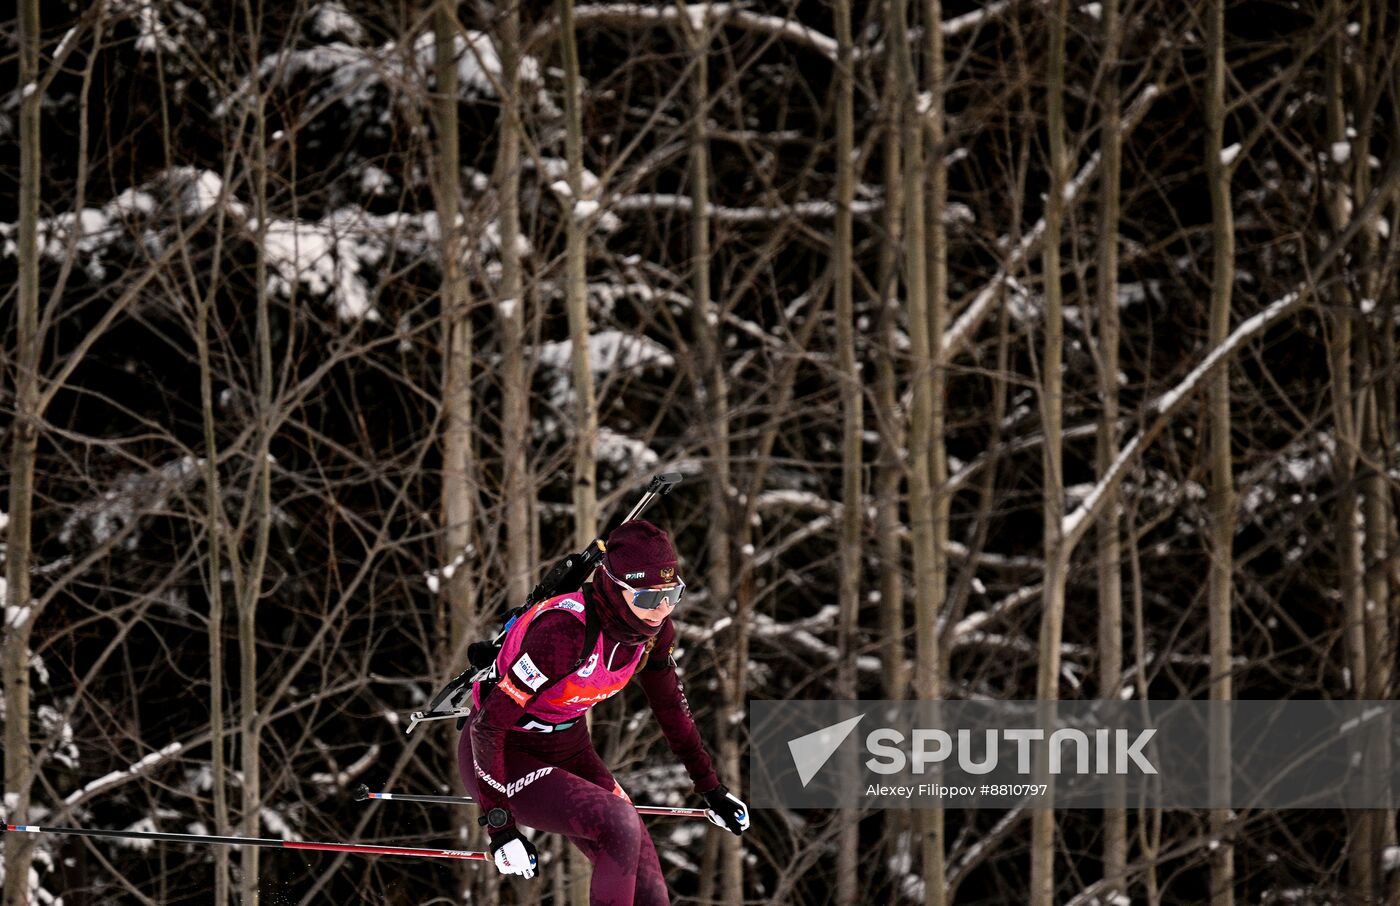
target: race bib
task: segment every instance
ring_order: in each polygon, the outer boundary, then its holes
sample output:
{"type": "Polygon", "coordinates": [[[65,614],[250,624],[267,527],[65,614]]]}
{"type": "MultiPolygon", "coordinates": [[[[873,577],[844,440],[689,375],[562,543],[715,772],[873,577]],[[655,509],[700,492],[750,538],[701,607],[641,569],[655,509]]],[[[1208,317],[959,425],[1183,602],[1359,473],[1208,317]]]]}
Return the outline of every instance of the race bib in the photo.
{"type": "Polygon", "coordinates": [[[537,691],[548,681],[548,677],[539,670],[528,654],[522,654],[516,661],[511,671],[523,684],[533,691],[537,691]]]}

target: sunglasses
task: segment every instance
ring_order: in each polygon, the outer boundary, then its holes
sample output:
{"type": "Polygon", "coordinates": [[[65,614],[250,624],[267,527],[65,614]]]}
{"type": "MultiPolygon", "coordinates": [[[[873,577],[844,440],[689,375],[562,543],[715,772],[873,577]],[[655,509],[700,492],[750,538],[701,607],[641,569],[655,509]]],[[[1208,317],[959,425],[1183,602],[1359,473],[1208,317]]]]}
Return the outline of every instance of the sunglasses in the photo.
{"type": "Polygon", "coordinates": [[[601,565],[604,573],[616,584],[622,588],[633,593],[632,606],[642,610],[654,610],[669,602],[673,607],[679,604],[686,586],[678,576],[674,585],[651,588],[635,588],[616,578],[605,565],[601,565]]]}

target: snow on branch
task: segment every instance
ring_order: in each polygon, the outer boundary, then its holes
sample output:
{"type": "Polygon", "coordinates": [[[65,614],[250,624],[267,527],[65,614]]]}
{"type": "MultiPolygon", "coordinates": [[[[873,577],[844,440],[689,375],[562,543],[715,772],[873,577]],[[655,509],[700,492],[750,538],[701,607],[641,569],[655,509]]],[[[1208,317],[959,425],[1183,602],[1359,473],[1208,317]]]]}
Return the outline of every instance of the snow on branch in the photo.
{"type": "MultiPolygon", "coordinates": [[[[781,622],[765,614],[758,613],[751,615],[750,633],[753,638],[779,643],[793,653],[817,656],[831,662],[838,662],[842,657],[836,646],[823,641],[813,631],[834,626],[840,610],[836,605],[825,605],[814,614],[800,621],[781,622]]],[[[732,617],[725,616],[708,628],[677,627],[682,636],[693,643],[703,643],[727,629],[732,624],[732,617]]],[[[879,675],[882,670],[881,659],[871,654],[856,657],[857,670],[868,675],[879,675]]]]}
{"type": "Polygon", "coordinates": [[[127,768],[112,772],[87,784],[64,799],[64,804],[70,808],[76,807],[89,798],[136,777],[142,775],[178,754],[185,748],[185,743],[176,741],[144,757],[127,768]]]}
{"type": "MultiPolygon", "coordinates": [[[[981,289],[949,328],[943,339],[945,353],[949,360],[960,352],[970,343],[974,333],[983,320],[992,310],[999,292],[1038,250],[1044,238],[1045,221],[1042,217],[1023,237],[1019,243],[1011,250],[1004,265],[992,279],[981,289]]],[[[1144,88],[1125,113],[1122,120],[1122,132],[1125,139],[1138,125],[1162,91],[1156,83],[1144,88]]],[[[1095,179],[1101,163],[1101,153],[1096,151],[1065,187],[1064,198],[1066,208],[1078,201],[1085,187],[1095,179]]]]}
{"type": "MultiPolygon", "coordinates": [[[[812,526],[824,530],[842,515],[843,503],[816,493],[793,489],[770,489],[761,493],[756,502],[756,509],[761,512],[780,507],[794,509],[801,508],[824,514],[824,520],[812,523],[802,530],[800,541],[810,537],[812,526]]],[[[978,550],[975,554],[977,565],[997,569],[1042,571],[1044,564],[1040,558],[1008,555],[978,550]]],[[[974,552],[963,543],[949,539],[944,547],[951,558],[965,561],[974,557],[974,552]]],[[[862,501],[867,514],[874,514],[874,499],[867,496],[862,501]]],[[[909,538],[909,528],[901,524],[895,531],[903,538],[909,538]]],[[[755,565],[762,565],[773,558],[760,555],[755,561],[755,565]]]]}
{"type": "MultiPolygon", "coordinates": [[[[610,329],[604,329],[588,336],[588,363],[596,379],[622,372],[634,372],[646,369],[668,369],[675,367],[675,359],[670,350],[655,340],[645,335],[610,329]]],[[[572,374],[573,349],[571,340],[544,342],[535,347],[536,361],[541,367],[551,372],[549,398],[552,405],[564,408],[573,397],[574,391],[572,374]]]]}
{"type": "MultiPolygon", "coordinates": [[[[837,43],[834,38],[790,18],[755,12],[740,5],[727,3],[697,3],[686,5],[683,10],[693,28],[702,29],[707,21],[725,24],[751,31],[776,35],[790,42],[807,47],[834,61],[837,54],[837,43]]],[[[573,15],[576,24],[597,23],[602,24],[647,26],[679,23],[682,7],[667,4],[612,3],[583,5],[576,8],[573,15]]],[[[557,20],[546,23],[550,31],[558,29],[557,20]]]]}
{"type": "MultiPolygon", "coordinates": [[[[124,534],[142,516],[165,511],[172,493],[188,487],[199,478],[203,460],[185,455],[153,470],[138,470],[124,474],[109,488],[94,498],[78,505],[62,524],[58,535],[60,543],[70,547],[82,540],[90,540],[94,546],[103,545],[124,534]]],[[[126,539],[127,549],[134,549],[136,542],[135,535],[126,539]]]]}
{"type": "MultiPolygon", "coordinates": [[[[836,204],[826,201],[809,201],[792,204],[784,204],[738,208],[721,206],[713,203],[707,205],[708,215],[715,220],[727,223],[771,223],[793,218],[833,218],[836,213],[836,204]]],[[[612,201],[608,207],[613,213],[624,213],[636,211],[672,211],[689,214],[694,208],[690,196],[664,193],[650,193],[624,196],[612,201]]],[[[852,204],[852,213],[857,216],[867,216],[880,210],[884,205],[879,201],[857,201],[852,204]]]]}
{"type": "Polygon", "coordinates": [[[1123,475],[1181,407],[1186,399],[1196,390],[1243,345],[1298,308],[1306,297],[1305,288],[1299,287],[1244,321],[1173,388],[1149,405],[1148,414],[1156,416],[1156,421],[1137,435],[1120,453],[1108,471],[1096,484],[1078,508],[1063,518],[1061,534],[1070,550],[1074,547],[1102,506],[1107,493],[1119,484],[1123,475]]]}
{"type": "Polygon", "coordinates": [[[1039,598],[1042,591],[1042,584],[1024,586],[986,609],[968,615],[959,621],[954,627],[949,643],[952,647],[956,647],[984,628],[989,622],[1039,598]]]}
{"type": "MultiPolygon", "coordinates": [[[[682,8],[677,5],[629,3],[603,3],[578,6],[574,12],[574,22],[646,27],[678,23],[683,10],[693,29],[703,29],[706,23],[721,24],[753,32],[773,35],[790,43],[807,48],[834,62],[837,58],[838,44],[835,38],[792,18],[753,11],[742,4],[722,3],[692,3],[682,8]]],[[[995,0],[978,9],[941,23],[944,36],[954,36],[972,30],[1011,7],[1011,0],[995,0]]],[[[536,39],[540,41],[559,28],[557,19],[544,24],[536,39]]],[[[911,30],[910,40],[918,40],[918,35],[911,30]]]]}
{"type": "MultiPolygon", "coordinates": [[[[375,102],[375,92],[384,89],[396,100],[418,102],[425,96],[414,93],[413,86],[424,85],[435,65],[436,43],[433,31],[419,35],[406,55],[402,43],[390,41],[377,47],[363,47],[340,41],[294,50],[280,50],[264,57],[259,63],[257,77],[246,77],[215,109],[215,116],[223,117],[271,83],[284,89],[304,79],[318,80],[310,97],[312,110],[334,100],[350,111],[378,110],[380,124],[389,122],[390,110],[375,102]]],[[[453,39],[460,98],[497,98],[503,71],[500,55],[491,36],[482,31],[462,30],[453,39]]],[[[535,89],[534,101],[547,113],[558,113],[543,86],[542,67],[537,59],[526,54],[518,61],[521,84],[535,89]]],[[[345,22],[336,24],[343,34],[345,22]]]]}
{"type": "MultiPolygon", "coordinates": [[[[1240,324],[1173,388],[1148,406],[1147,414],[1156,418],[1126,445],[1080,506],[1064,517],[1060,528],[1065,551],[1072,551],[1099,513],[1109,492],[1118,486],[1126,472],[1166,426],[1188,398],[1197,391],[1214,372],[1227,364],[1236,351],[1299,308],[1309,296],[1310,284],[1307,280],[1240,324]]],[[[1364,205],[1305,272],[1311,275],[1322,275],[1365,223],[1370,223],[1380,208],[1392,199],[1400,188],[1400,161],[1395,161],[1364,205]]]]}

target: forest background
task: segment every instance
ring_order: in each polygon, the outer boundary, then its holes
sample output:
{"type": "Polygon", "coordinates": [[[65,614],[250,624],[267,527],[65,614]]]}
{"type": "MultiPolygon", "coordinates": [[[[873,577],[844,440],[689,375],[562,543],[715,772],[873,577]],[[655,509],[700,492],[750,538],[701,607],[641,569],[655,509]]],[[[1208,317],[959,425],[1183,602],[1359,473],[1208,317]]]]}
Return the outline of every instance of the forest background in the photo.
{"type": "MultiPolygon", "coordinates": [[[[404,716],[465,665],[462,650],[553,563],[620,518],[650,474],[677,469],[689,477],[651,516],[675,533],[690,594],[679,612],[685,687],[723,779],[743,795],[750,698],[1393,698],[1400,557],[1397,534],[1396,271],[1400,224],[1400,15],[1388,0],[629,3],[17,1],[0,16],[0,284],[3,288],[4,756],[6,821],[481,848],[474,809],[351,801],[356,783],[411,793],[455,790],[455,734],[439,723],[404,736],[404,716]]],[[[1395,811],[1012,811],[759,812],[742,842],[699,822],[650,819],[676,903],[1400,903],[1395,811]]],[[[542,878],[504,884],[486,866],[6,835],[4,905],[121,903],[584,903],[588,865],[545,838],[542,878]]],[[[635,689],[595,709],[594,740],[636,801],[698,805],[635,689]]]]}

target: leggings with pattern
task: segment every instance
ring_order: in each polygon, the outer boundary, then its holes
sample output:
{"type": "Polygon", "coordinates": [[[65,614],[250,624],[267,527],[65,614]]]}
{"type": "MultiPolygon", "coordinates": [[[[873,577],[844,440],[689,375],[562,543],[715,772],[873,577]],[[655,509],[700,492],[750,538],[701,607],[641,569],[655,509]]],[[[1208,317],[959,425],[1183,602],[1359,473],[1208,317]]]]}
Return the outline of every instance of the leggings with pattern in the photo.
{"type": "MultiPolygon", "coordinates": [[[[566,836],[593,865],[590,903],[594,906],[669,906],[669,898],[656,851],[646,826],[591,745],[586,723],[558,733],[509,732],[507,747],[507,777],[502,780],[512,791],[508,805],[516,824],[566,836]],[[518,790],[511,786],[523,780],[518,790]]],[[[472,715],[461,733],[458,750],[459,770],[467,791],[478,800],[480,779],[474,769],[470,736],[472,715]]]]}

